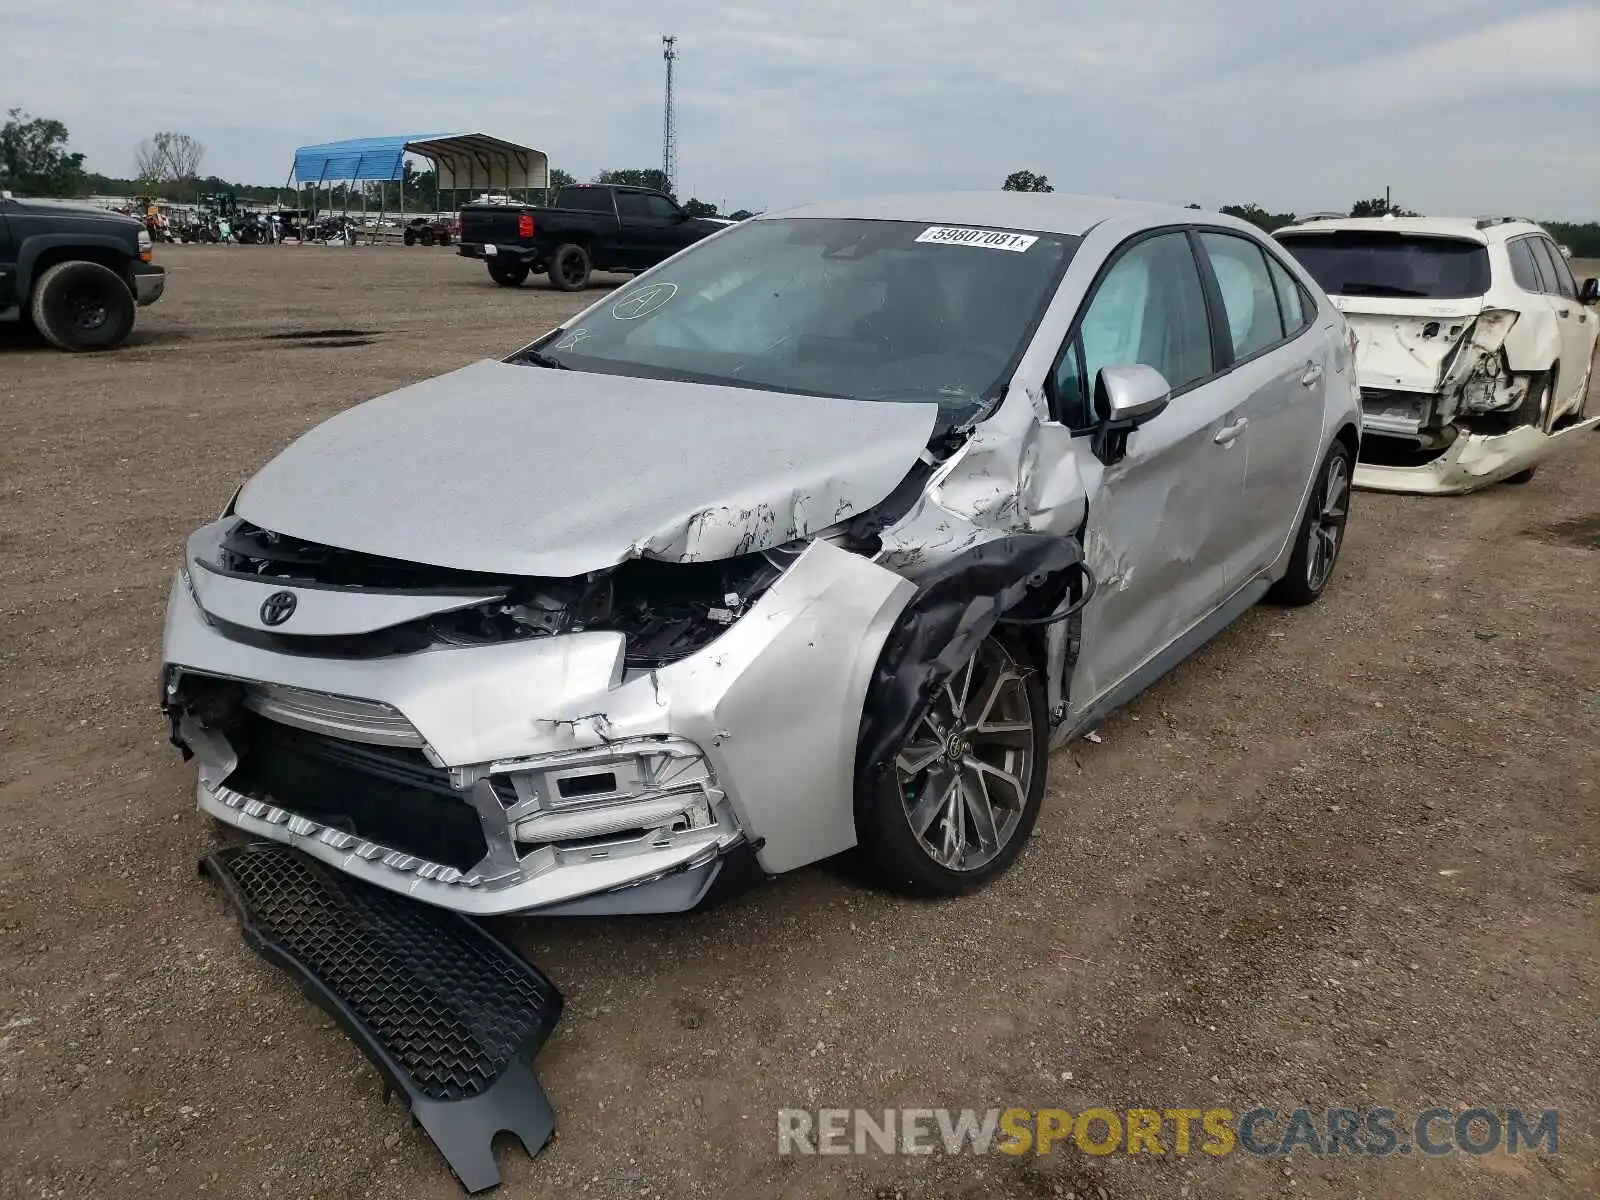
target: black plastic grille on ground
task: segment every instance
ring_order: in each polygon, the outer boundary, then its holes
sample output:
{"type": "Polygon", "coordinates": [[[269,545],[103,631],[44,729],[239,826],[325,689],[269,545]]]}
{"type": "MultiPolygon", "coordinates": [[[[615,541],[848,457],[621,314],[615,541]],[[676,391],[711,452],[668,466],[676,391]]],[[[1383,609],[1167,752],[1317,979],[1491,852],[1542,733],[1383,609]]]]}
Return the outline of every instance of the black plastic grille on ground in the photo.
{"type": "Polygon", "coordinates": [[[474,1192],[500,1182],[489,1143],[502,1128],[517,1134],[530,1154],[536,1154],[554,1130],[554,1114],[527,1065],[553,1029],[563,1008],[560,993],[541,972],[470,919],[361,882],[287,846],[271,843],[226,848],[203,859],[202,868],[220,882],[240,912],[246,938],[265,957],[299,976],[308,995],[338,1020],[391,1084],[405,1094],[418,1121],[427,1129],[465,1187],[474,1192]]]}

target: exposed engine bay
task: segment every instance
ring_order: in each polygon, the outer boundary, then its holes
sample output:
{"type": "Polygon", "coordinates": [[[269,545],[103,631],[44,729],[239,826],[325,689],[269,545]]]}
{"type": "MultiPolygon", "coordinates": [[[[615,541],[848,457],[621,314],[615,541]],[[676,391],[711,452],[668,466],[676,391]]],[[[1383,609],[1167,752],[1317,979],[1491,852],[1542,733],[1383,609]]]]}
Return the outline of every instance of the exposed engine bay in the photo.
{"type": "Polygon", "coordinates": [[[224,573],[277,580],[285,584],[343,589],[499,591],[498,599],[422,618],[366,634],[311,637],[234,629],[236,635],[281,649],[345,657],[371,657],[416,651],[439,645],[479,645],[597,630],[614,630],[626,634],[625,666],[640,669],[666,665],[701,650],[733,623],[791,564],[799,551],[781,548],[705,563],[669,563],[640,558],[573,579],[507,577],[417,564],[321,545],[259,528],[241,519],[223,535],[217,565],[224,573]]]}

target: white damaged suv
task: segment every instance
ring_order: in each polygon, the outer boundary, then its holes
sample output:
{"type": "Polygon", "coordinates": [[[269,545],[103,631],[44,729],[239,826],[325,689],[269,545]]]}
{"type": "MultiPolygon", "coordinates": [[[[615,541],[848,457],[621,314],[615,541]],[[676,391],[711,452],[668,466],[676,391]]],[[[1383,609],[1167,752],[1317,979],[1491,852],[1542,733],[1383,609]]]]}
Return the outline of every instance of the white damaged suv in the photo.
{"type": "Polygon", "coordinates": [[[1457,493],[1498,482],[1526,482],[1555,445],[1553,434],[1583,425],[1599,323],[1600,279],[1575,283],[1561,248],[1535,223],[1514,218],[1388,218],[1309,219],[1277,231],[1276,238],[1314,276],[1356,333],[1364,438],[1356,485],[1391,491],[1457,493]]]}

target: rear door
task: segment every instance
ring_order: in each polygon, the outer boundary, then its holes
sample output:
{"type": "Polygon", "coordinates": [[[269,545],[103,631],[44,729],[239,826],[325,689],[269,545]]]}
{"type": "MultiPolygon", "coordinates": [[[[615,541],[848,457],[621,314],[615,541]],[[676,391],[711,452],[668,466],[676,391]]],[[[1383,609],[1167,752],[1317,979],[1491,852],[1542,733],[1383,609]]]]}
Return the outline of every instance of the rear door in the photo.
{"type": "Polygon", "coordinates": [[[664,196],[648,193],[619,192],[615,196],[623,233],[623,242],[631,264],[636,269],[646,269],[664,260],[695,239],[690,234],[691,227],[678,207],[664,196]]]}
{"type": "Polygon", "coordinates": [[[1084,615],[1082,643],[1071,688],[1073,709],[1079,713],[1222,603],[1231,591],[1230,558],[1242,513],[1247,434],[1226,379],[1219,376],[1198,260],[1185,229],[1169,229],[1142,236],[1122,246],[1103,268],[1063,348],[1049,384],[1056,417],[1084,435],[1073,438],[1073,450],[1089,496],[1084,550],[1099,587],[1084,615]],[[1155,366],[1174,388],[1167,410],[1128,436],[1126,454],[1108,465],[1095,456],[1089,435],[1094,380],[1102,367],[1137,364],[1155,366]]]}
{"type": "Polygon", "coordinates": [[[1545,290],[1557,321],[1561,346],[1561,363],[1557,381],[1558,395],[1552,412],[1576,407],[1582,397],[1579,391],[1587,386],[1585,377],[1594,345],[1590,316],[1586,307],[1578,303],[1576,285],[1564,258],[1557,247],[1545,237],[1533,237],[1528,240],[1537,257],[1546,286],[1545,290]]]}
{"type": "Polygon", "coordinates": [[[1231,580],[1239,584],[1274,563],[1295,527],[1319,447],[1328,374],[1328,343],[1314,328],[1315,309],[1287,271],[1257,240],[1238,233],[1204,230],[1197,235],[1214,284],[1213,303],[1222,310],[1212,318],[1226,337],[1221,349],[1232,365],[1226,381],[1248,430],[1243,503],[1230,558],[1231,580]]]}

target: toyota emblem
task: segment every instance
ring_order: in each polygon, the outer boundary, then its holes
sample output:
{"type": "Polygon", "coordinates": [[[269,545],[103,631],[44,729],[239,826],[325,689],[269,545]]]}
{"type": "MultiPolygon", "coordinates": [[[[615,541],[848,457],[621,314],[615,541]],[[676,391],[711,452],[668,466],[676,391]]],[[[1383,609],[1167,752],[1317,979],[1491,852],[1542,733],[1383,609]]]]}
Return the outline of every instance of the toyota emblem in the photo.
{"type": "Polygon", "coordinates": [[[283,625],[293,614],[297,606],[297,596],[291,591],[278,591],[269,596],[262,604],[260,610],[260,618],[263,624],[270,627],[283,625]]]}

